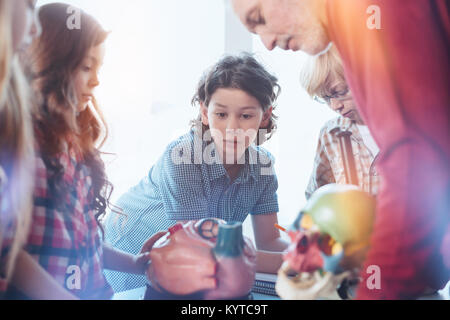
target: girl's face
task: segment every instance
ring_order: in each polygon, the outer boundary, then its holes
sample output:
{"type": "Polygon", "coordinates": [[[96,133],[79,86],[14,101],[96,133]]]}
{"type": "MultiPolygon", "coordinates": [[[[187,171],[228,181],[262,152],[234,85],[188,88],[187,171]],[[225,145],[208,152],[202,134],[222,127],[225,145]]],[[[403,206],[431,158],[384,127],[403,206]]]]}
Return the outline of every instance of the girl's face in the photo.
{"type": "Polygon", "coordinates": [[[348,86],[345,82],[339,81],[335,81],[331,87],[330,85],[330,95],[324,98],[327,102],[331,109],[345,117],[350,119],[354,121],[359,125],[363,125],[364,123],[358,111],[348,86]]]}
{"type": "Polygon", "coordinates": [[[12,9],[12,40],[13,52],[16,52],[22,50],[31,44],[33,38],[38,36],[40,32],[40,25],[35,8],[37,0],[19,0],[14,2],[12,9]]]}
{"type": "Polygon", "coordinates": [[[105,51],[105,46],[103,43],[95,47],[92,47],[84,58],[82,62],[76,70],[74,77],[74,83],[76,95],[78,103],[77,108],[77,112],[83,112],[87,108],[89,103],[94,97],[94,89],[100,84],[98,76],[99,71],[103,63],[105,51]]]}
{"type": "Polygon", "coordinates": [[[272,114],[272,107],[264,112],[261,105],[256,98],[239,89],[225,88],[219,88],[212,96],[209,106],[205,106],[202,102],[201,106],[202,123],[210,128],[212,137],[225,165],[230,165],[235,164],[237,160],[241,158],[247,148],[257,139],[259,128],[267,128],[272,114]]]}

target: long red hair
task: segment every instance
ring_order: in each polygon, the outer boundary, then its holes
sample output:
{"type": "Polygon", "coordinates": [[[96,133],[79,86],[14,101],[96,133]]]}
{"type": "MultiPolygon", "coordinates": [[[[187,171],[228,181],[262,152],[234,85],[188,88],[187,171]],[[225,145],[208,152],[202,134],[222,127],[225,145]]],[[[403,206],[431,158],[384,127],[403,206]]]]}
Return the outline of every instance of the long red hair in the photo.
{"type": "Polygon", "coordinates": [[[90,49],[103,43],[108,34],[94,18],[79,9],[81,20],[81,25],[79,29],[72,29],[67,28],[68,8],[74,8],[67,4],[57,3],[52,3],[41,7],[39,12],[42,28],[41,36],[35,40],[30,48],[29,61],[34,87],[42,96],[42,100],[34,114],[33,119],[36,135],[42,157],[47,167],[52,169],[53,176],[49,177],[49,186],[55,198],[64,193],[62,179],[62,167],[59,162],[55,162],[55,156],[62,152],[66,144],[80,153],[85,163],[90,169],[93,183],[94,199],[93,208],[96,212],[97,218],[105,212],[112,187],[106,177],[104,164],[100,157],[100,149],[107,137],[107,126],[96,100],[92,99],[93,109],[87,108],[81,113],[77,112],[77,100],[73,82],[74,75],[90,49]]]}

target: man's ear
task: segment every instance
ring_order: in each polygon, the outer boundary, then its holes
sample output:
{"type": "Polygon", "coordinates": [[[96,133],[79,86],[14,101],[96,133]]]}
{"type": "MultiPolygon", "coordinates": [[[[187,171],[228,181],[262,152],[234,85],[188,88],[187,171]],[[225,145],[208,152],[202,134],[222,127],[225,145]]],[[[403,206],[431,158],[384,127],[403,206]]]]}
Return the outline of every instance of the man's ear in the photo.
{"type": "Polygon", "coordinates": [[[202,124],[206,126],[209,126],[208,112],[208,108],[205,106],[204,102],[200,102],[200,112],[202,124]]]}
{"type": "Polygon", "coordinates": [[[272,106],[266,110],[263,115],[262,121],[260,127],[262,129],[268,129],[269,124],[272,116],[273,108],[272,106]]]}

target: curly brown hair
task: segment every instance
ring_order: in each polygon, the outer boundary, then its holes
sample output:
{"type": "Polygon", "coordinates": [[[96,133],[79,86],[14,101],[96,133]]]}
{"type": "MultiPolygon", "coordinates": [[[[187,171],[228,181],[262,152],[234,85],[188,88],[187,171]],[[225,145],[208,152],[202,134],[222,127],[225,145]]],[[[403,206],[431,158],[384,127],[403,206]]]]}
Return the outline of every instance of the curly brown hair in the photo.
{"type": "MultiPolygon", "coordinates": [[[[281,88],[276,77],[272,75],[249,53],[243,53],[239,55],[228,55],[224,57],[204,73],[197,86],[196,92],[192,100],[192,105],[197,106],[201,103],[208,107],[212,96],[218,89],[225,88],[239,89],[256,98],[264,111],[268,110],[271,106],[275,110],[275,103],[281,91],[281,88]]],[[[256,144],[259,145],[271,138],[276,129],[276,123],[277,117],[273,112],[268,125],[265,129],[267,132],[264,142],[257,139],[256,144]]],[[[192,127],[198,126],[201,121],[201,114],[199,117],[191,122],[192,127]]],[[[209,128],[202,124],[202,132],[206,132],[209,128]]]]}
{"type": "Polygon", "coordinates": [[[49,178],[49,186],[55,199],[64,199],[59,196],[65,192],[62,181],[63,169],[61,164],[54,158],[63,150],[65,143],[80,152],[85,163],[90,169],[93,186],[94,200],[91,208],[95,210],[97,221],[105,213],[112,190],[112,184],[107,180],[104,163],[101,158],[100,148],[107,138],[108,134],[106,123],[96,100],[92,99],[94,110],[87,108],[78,114],[76,96],[73,81],[73,76],[87,54],[90,48],[98,46],[106,40],[108,34],[94,18],[80,10],[82,24],[81,28],[71,30],[66,26],[67,12],[69,5],[60,3],[52,3],[41,7],[39,12],[42,28],[42,35],[35,40],[29,50],[29,63],[35,90],[41,94],[42,100],[33,116],[33,120],[37,139],[44,162],[53,174],[49,178]]]}

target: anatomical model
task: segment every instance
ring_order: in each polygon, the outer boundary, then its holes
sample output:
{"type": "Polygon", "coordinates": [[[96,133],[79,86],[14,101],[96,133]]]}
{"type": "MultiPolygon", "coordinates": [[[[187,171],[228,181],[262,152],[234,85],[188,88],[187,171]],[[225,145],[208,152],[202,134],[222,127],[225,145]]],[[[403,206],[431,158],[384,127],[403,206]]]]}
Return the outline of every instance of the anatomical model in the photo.
{"type": "Polygon", "coordinates": [[[337,294],[337,289],[344,282],[354,281],[363,262],[368,249],[374,219],[375,207],[375,199],[355,186],[331,184],[318,189],[310,199],[294,223],[289,233],[292,243],[284,257],[285,261],[279,271],[276,286],[276,291],[283,299],[294,300],[333,299],[347,298],[337,294]],[[298,275],[294,277],[289,277],[294,271],[298,275]]]}
{"type": "Polygon", "coordinates": [[[242,235],[242,223],[227,223],[218,219],[204,219],[196,222],[192,221],[184,224],[177,224],[155,244],[150,254],[151,258],[151,264],[147,271],[147,277],[151,285],[150,289],[153,294],[150,298],[179,299],[231,299],[248,297],[255,278],[256,252],[251,240],[242,235]],[[210,286],[213,282],[213,289],[202,290],[202,288],[210,286]]]}

